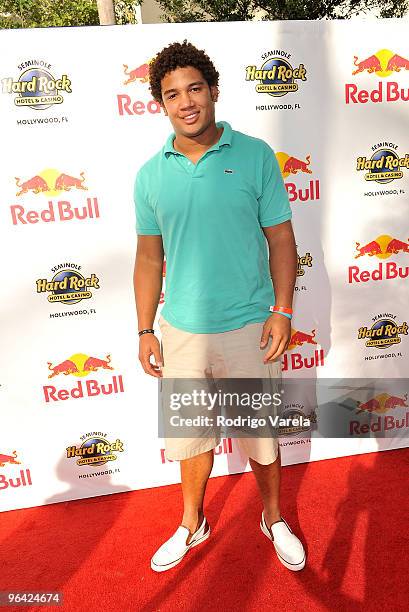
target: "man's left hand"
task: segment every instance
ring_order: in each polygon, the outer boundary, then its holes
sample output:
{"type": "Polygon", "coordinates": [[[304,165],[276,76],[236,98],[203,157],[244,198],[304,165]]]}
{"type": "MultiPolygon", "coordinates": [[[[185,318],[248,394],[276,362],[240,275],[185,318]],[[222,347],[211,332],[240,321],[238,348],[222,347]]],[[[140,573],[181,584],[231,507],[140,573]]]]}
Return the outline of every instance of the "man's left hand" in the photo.
{"type": "Polygon", "coordinates": [[[291,319],[278,313],[273,313],[266,321],[264,325],[260,343],[260,349],[265,348],[271,335],[272,341],[271,346],[264,356],[263,360],[264,364],[271,362],[281,356],[287,348],[290,340],[291,330],[291,319]]]}

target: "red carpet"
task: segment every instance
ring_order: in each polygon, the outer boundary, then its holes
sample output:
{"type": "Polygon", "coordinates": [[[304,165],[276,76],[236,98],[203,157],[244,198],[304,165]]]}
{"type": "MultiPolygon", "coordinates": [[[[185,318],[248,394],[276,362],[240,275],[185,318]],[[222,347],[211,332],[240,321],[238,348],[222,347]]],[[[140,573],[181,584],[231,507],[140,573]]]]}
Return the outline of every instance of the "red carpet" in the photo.
{"type": "Polygon", "coordinates": [[[102,610],[137,611],[239,611],[278,610],[292,612],[303,610],[377,611],[384,609],[408,611],[409,589],[407,575],[409,566],[408,491],[409,448],[292,466],[283,469],[282,513],[307,546],[307,567],[300,573],[289,572],[278,561],[271,545],[259,529],[261,507],[252,473],[211,479],[208,486],[206,513],[213,532],[208,542],[192,550],[180,565],[166,573],[154,574],[149,567],[150,556],[163,541],[173,533],[180,518],[180,489],[177,485],[3,513],[0,517],[1,567],[0,590],[55,590],[64,592],[64,607],[14,607],[9,609],[29,610],[60,609],[82,612],[102,610]]]}

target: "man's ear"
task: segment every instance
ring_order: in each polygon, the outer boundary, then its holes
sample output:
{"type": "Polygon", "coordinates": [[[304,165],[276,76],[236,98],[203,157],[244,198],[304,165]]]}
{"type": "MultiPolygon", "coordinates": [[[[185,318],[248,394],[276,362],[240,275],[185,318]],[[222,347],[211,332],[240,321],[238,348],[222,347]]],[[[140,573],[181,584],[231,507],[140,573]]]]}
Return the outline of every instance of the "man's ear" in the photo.
{"type": "Polygon", "coordinates": [[[217,86],[212,86],[211,88],[210,86],[211,98],[213,102],[217,102],[219,95],[219,90],[217,86]]]}
{"type": "Polygon", "coordinates": [[[163,103],[163,100],[160,104],[161,107],[166,117],[167,115],[168,117],[168,114],[165,107],[163,103]]]}

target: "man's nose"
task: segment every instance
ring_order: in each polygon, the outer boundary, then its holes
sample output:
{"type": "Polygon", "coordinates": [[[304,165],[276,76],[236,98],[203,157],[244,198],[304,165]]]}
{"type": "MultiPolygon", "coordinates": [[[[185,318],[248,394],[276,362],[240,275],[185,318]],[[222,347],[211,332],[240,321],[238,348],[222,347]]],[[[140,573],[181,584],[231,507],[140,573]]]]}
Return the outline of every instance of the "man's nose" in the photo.
{"type": "Polygon", "coordinates": [[[181,107],[182,109],[191,107],[193,103],[191,97],[190,92],[183,92],[181,95],[180,101],[181,107]]]}

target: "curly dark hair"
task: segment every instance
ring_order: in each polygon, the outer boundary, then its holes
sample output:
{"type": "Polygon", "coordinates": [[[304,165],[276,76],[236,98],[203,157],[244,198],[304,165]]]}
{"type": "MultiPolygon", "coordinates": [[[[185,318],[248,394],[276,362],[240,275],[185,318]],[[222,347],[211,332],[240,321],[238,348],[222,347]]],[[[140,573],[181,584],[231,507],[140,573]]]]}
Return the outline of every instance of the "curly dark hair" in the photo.
{"type": "Polygon", "coordinates": [[[188,67],[193,67],[201,72],[209,87],[218,85],[219,78],[219,74],[214,65],[208,56],[203,50],[199,50],[185,39],[182,43],[175,42],[169,45],[160,51],[152,61],[149,68],[149,79],[152,96],[155,100],[162,104],[161,82],[166,74],[178,68],[188,67]]]}

